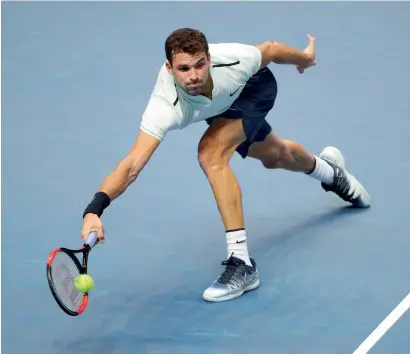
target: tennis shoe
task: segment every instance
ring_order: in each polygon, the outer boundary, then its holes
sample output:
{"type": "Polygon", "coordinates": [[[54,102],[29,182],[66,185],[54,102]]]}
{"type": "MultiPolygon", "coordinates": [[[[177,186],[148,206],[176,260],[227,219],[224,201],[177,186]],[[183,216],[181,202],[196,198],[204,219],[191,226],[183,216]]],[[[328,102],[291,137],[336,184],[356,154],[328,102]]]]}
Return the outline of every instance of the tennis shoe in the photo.
{"type": "Polygon", "coordinates": [[[351,174],[347,171],[344,157],[340,150],[330,146],[325,148],[319,156],[322,159],[328,163],[334,169],[334,177],[332,185],[328,185],[322,182],[321,185],[326,192],[332,192],[339,196],[340,198],[356,207],[365,208],[370,207],[371,203],[371,199],[370,196],[362,184],[351,174]]]}
{"type": "Polygon", "coordinates": [[[241,296],[246,292],[255,289],[259,287],[259,272],[255,261],[251,259],[252,266],[246,265],[244,261],[231,255],[232,256],[221,264],[225,266],[224,271],[214,283],[208,288],[207,288],[203,294],[203,299],[210,302],[220,302],[234,299],[241,296]]]}

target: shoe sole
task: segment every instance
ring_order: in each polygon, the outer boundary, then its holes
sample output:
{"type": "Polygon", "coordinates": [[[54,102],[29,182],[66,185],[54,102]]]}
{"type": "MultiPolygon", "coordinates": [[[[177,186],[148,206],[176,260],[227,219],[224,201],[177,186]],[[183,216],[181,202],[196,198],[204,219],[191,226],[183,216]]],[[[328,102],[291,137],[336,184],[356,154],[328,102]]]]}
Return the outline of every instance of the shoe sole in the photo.
{"type": "Polygon", "coordinates": [[[237,298],[241,296],[246,292],[248,292],[257,289],[260,285],[259,277],[256,281],[250,283],[244,288],[236,292],[223,296],[216,298],[211,297],[207,296],[204,293],[203,298],[204,300],[210,302],[221,302],[231,300],[237,298]]]}
{"type": "Polygon", "coordinates": [[[357,193],[356,192],[357,196],[352,204],[356,207],[366,208],[370,207],[371,203],[371,199],[369,194],[361,183],[351,174],[347,171],[346,166],[346,161],[343,155],[340,150],[331,146],[327,146],[322,152],[319,157],[327,159],[337,164],[344,172],[348,178],[351,185],[357,193]]]}

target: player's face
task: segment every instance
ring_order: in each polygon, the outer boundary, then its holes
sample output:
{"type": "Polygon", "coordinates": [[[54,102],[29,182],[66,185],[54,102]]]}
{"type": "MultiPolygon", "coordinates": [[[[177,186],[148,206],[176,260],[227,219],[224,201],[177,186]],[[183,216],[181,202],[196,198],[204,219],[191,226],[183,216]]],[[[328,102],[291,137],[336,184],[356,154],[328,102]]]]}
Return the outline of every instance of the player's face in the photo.
{"type": "Polygon", "coordinates": [[[173,74],[176,82],[184,91],[190,95],[201,95],[203,93],[208,81],[209,75],[210,57],[205,53],[200,53],[192,55],[185,53],[179,53],[173,56],[172,66],[167,62],[168,71],[173,74]]]}

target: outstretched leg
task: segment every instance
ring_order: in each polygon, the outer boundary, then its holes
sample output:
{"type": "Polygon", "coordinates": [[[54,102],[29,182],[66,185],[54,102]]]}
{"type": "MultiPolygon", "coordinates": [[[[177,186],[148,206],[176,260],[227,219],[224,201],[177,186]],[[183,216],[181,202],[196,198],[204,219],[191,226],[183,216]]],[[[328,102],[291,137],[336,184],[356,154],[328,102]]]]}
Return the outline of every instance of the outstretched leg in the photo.
{"type": "Polygon", "coordinates": [[[251,145],[247,156],[260,160],[264,167],[270,169],[279,168],[297,172],[309,173],[315,168],[315,159],[314,155],[308,152],[302,145],[295,142],[281,139],[275,134],[272,132],[261,142],[256,142],[251,145]]]}
{"type": "Polygon", "coordinates": [[[320,181],[324,190],[333,192],[345,201],[357,207],[370,207],[370,197],[368,193],[358,180],[351,174],[346,169],[344,156],[336,147],[326,147],[319,156],[317,156],[309,152],[300,144],[293,141],[281,139],[271,132],[262,142],[256,142],[250,146],[248,156],[258,159],[266,168],[273,169],[282,169],[304,173],[315,179],[320,181]]]}

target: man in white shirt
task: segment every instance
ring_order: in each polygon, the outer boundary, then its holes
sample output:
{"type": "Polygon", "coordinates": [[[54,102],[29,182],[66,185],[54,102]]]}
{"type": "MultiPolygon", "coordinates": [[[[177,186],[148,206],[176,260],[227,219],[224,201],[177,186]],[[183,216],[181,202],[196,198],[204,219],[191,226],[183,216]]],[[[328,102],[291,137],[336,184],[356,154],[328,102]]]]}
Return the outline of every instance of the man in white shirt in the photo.
{"type": "Polygon", "coordinates": [[[259,285],[259,275],[255,260],[249,257],[242,205],[241,189],[230,166],[230,159],[235,151],[244,158],[249,157],[258,159],[266,169],[278,168],[305,174],[319,181],[325,191],[332,191],[344,200],[357,207],[370,207],[370,195],[354,176],[347,172],[343,155],[336,147],[326,147],[318,157],[296,142],[279,139],[265,118],[274,105],[277,93],[277,84],[274,76],[267,66],[271,63],[295,65],[299,73],[315,65],[315,39],[308,34],[309,45],[302,51],[282,43],[268,41],[255,46],[236,43],[209,44],[204,34],[194,29],[184,28],[172,32],[165,42],[166,61],[160,71],[153,91],[143,116],[139,134],[130,152],[106,178],[84,212],[82,236],[85,240],[91,231],[96,231],[100,241],[104,242],[104,231],[100,216],[113,200],[121,195],[135,180],[154,152],[170,131],[183,128],[193,123],[205,121],[210,125],[199,142],[198,151],[199,163],[208,179],[226,230],[227,258],[223,263],[225,270],[211,286],[204,291],[203,298],[208,301],[226,301],[240,296],[246,291],[256,289],[259,285]]]}

